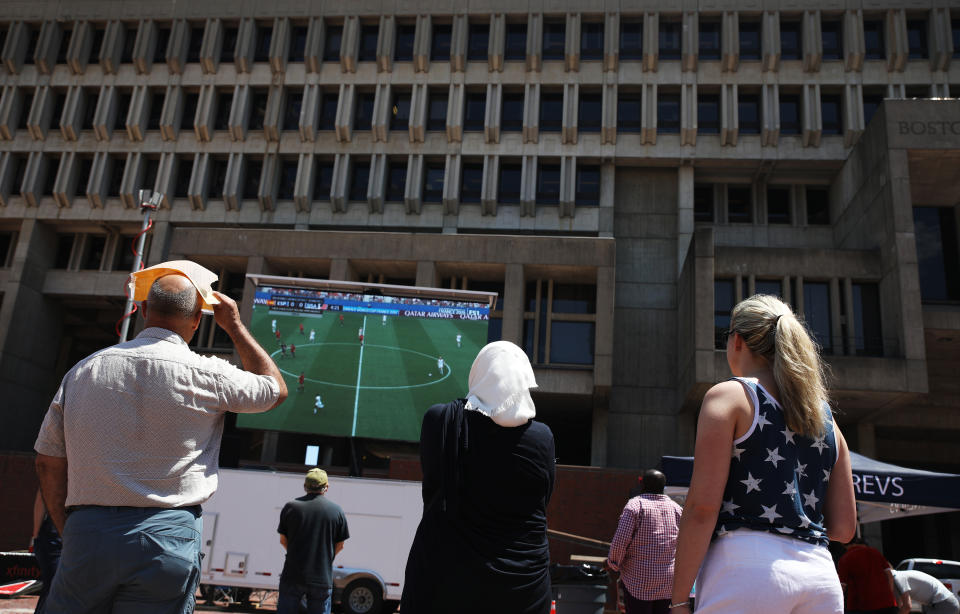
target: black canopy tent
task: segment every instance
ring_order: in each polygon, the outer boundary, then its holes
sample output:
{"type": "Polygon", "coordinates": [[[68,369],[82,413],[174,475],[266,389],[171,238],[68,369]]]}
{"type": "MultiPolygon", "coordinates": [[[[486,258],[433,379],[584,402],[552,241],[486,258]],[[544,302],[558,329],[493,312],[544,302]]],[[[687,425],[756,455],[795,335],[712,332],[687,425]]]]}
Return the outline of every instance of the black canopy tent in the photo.
{"type": "MultiPolygon", "coordinates": [[[[960,475],[934,472],[904,467],[882,462],[851,452],[851,461],[859,520],[863,524],[904,517],[960,510],[960,475]]],[[[689,485],[693,469],[693,457],[662,456],[661,467],[667,479],[667,494],[684,495],[689,485]]]]}

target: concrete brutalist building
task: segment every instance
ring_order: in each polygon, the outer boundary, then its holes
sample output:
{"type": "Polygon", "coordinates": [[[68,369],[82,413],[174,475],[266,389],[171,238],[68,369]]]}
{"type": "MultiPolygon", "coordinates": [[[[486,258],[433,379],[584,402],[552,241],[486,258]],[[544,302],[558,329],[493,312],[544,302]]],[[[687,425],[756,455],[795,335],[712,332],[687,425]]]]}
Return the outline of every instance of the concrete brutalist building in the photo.
{"type": "MultiPolygon", "coordinates": [[[[960,261],[960,101],[960,8],[958,1],[709,0],[671,4],[647,0],[412,2],[287,1],[0,1],[0,376],[0,460],[6,476],[23,476],[38,426],[60,377],[75,360],[115,341],[132,239],[141,228],[137,191],[146,187],[165,194],[148,237],[147,264],[184,256],[221,273],[222,287],[250,309],[253,273],[486,290],[501,293],[490,334],[525,346],[537,369],[540,415],[556,432],[560,463],[634,469],[655,465],[662,454],[691,454],[697,408],[706,388],[729,373],[716,336],[735,301],[758,291],[781,294],[810,322],[832,367],[834,402],[852,449],[886,461],[960,472],[960,261]]],[[[903,555],[959,556],[957,514],[886,523],[885,547],[903,555]]],[[[299,463],[305,436],[240,432],[228,425],[225,452],[238,462],[299,463]]],[[[230,353],[229,341],[207,321],[193,344],[201,351],[230,353]]],[[[4,495],[30,503],[33,477],[4,478],[4,495]]],[[[334,464],[348,465],[344,442],[332,442],[334,464]]],[[[364,453],[371,467],[384,452],[369,441],[364,453]]]]}

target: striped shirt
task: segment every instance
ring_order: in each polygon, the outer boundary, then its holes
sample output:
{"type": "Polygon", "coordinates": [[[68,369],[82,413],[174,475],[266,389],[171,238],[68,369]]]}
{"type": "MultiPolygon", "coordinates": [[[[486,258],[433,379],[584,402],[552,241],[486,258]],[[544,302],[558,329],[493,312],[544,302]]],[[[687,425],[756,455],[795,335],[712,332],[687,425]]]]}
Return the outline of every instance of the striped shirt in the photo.
{"type": "Polygon", "coordinates": [[[40,454],[67,458],[67,506],[96,505],[175,508],[203,503],[217,488],[218,458],[225,412],[262,412],[271,408],[279,397],[279,386],[273,377],[245,372],[222,359],[195,354],[178,334],[164,328],[147,328],[133,340],[107,348],[80,361],[65,376],[47,412],[34,448],[40,454]]]}
{"type": "Polygon", "coordinates": [[[621,573],[621,581],[632,596],[641,601],[669,599],[671,595],[678,524],[683,509],[666,495],[645,493],[629,500],[622,512],[617,530],[612,541],[608,556],[610,568],[621,573]]]}

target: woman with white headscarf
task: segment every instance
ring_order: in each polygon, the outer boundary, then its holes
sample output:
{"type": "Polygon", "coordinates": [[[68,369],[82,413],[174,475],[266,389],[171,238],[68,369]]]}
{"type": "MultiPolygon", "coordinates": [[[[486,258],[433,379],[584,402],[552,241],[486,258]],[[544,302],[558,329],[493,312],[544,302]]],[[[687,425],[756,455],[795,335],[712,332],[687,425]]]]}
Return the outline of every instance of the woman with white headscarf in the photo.
{"type": "Polygon", "coordinates": [[[421,435],[424,513],[409,554],[401,606],[402,614],[507,612],[518,614],[547,614],[550,608],[549,553],[546,532],[546,508],[553,490],[555,462],[553,434],[545,424],[533,420],[536,411],[529,390],[537,386],[528,358],[518,346],[500,340],[482,348],[471,368],[467,398],[431,407],[424,416],[421,435]]]}

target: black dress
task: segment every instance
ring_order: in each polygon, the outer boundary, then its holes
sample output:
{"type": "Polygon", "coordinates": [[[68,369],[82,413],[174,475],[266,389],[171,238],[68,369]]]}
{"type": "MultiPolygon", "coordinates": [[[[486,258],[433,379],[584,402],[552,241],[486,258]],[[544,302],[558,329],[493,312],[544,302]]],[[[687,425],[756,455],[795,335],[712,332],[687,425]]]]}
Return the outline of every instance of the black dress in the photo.
{"type": "Polygon", "coordinates": [[[401,614],[444,613],[475,613],[548,614],[550,607],[549,553],[546,531],[546,508],[553,490],[555,462],[553,434],[545,424],[533,420],[520,427],[501,427],[483,414],[465,409],[463,399],[430,408],[424,417],[421,434],[424,511],[407,562],[401,606],[401,614]]]}

